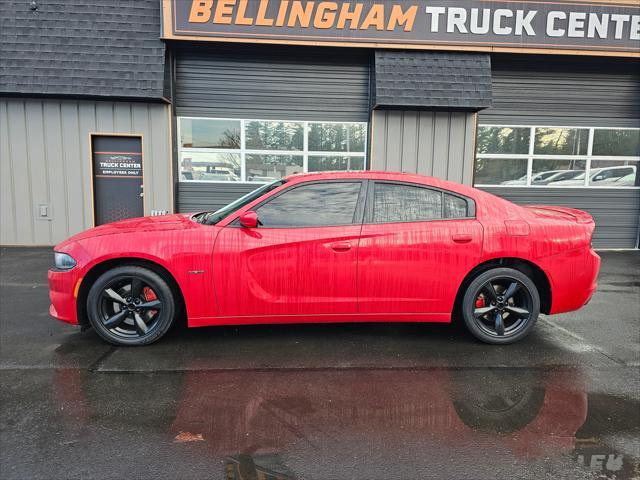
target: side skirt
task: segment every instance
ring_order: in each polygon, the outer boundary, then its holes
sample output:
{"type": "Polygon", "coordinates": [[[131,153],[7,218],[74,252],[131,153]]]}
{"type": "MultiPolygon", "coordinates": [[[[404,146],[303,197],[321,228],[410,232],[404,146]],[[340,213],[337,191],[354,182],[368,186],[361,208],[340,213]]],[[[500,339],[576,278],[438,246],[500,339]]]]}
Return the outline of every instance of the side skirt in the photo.
{"type": "Polygon", "coordinates": [[[391,323],[398,322],[451,323],[451,313],[374,313],[365,314],[329,314],[307,315],[283,315],[249,316],[207,317],[188,318],[188,327],[197,327],[231,325],[274,324],[332,323],[387,322],[391,323]]]}

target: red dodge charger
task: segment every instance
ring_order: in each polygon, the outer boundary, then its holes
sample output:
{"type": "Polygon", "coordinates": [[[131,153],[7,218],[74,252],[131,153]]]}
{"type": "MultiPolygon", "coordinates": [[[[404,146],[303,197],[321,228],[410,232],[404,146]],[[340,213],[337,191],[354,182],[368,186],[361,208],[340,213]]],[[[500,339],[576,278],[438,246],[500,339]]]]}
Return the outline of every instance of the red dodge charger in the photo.
{"type": "Polygon", "coordinates": [[[294,175],[263,186],[217,211],[131,219],[103,225],[78,234],[55,247],[55,266],[49,272],[51,315],[65,322],[92,327],[104,340],[119,345],[145,345],[160,339],[183,314],[191,327],[236,324],[325,322],[451,322],[452,316],[461,315],[474,337],[491,344],[513,343],[529,334],[541,312],[551,314],[580,309],[595,291],[600,259],[590,246],[595,223],[588,213],[568,208],[543,206],[519,206],[477,189],[433,178],[409,174],[365,171],[294,175]]]}

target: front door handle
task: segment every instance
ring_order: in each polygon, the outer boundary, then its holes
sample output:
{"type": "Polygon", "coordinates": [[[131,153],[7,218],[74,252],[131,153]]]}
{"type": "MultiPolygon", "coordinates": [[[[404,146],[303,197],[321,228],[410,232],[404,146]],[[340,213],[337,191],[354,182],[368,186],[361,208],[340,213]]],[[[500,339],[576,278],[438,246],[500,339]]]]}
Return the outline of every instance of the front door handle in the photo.
{"type": "Polygon", "coordinates": [[[330,248],[336,252],[345,252],[351,250],[352,247],[351,242],[336,242],[331,244],[330,243],[329,248],[330,248]]]}
{"type": "Polygon", "coordinates": [[[453,241],[457,243],[468,243],[472,241],[472,236],[469,234],[453,234],[452,237],[453,241]]]}

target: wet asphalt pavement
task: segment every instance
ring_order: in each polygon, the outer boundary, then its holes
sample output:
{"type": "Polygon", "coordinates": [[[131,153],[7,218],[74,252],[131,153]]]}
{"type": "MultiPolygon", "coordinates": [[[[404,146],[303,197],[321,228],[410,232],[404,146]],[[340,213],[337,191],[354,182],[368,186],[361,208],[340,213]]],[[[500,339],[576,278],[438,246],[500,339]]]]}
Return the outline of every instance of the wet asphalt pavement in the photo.
{"type": "Polygon", "coordinates": [[[0,256],[0,479],[72,478],[183,479],[442,479],[583,478],[640,479],[640,252],[604,252],[598,293],[582,311],[540,319],[534,334],[517,345],[498,347],[477,343],[460,327],[445,325],[387,324],[222,327],[172,331],[162,342],[145,348],[114,348],[102,342],[90,331],[82,332],[49,318],[46,273],[51,260],[50,249],[2,248],[0,256]]]}

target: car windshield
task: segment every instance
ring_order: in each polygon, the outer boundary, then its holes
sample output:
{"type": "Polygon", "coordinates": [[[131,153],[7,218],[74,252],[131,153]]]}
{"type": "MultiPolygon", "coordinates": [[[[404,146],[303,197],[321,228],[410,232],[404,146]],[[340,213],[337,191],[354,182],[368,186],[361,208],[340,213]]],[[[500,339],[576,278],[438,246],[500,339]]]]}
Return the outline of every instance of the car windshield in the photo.
{"type": "Polygon", "coordinates": [[[199,223],[211,225],[216,224],[234,212],[266,193],[284,184],[287,180],[281,179],[262,186],[254,190],[216,211],[203,212],[194,216],[193,219],[199,223]]]}

